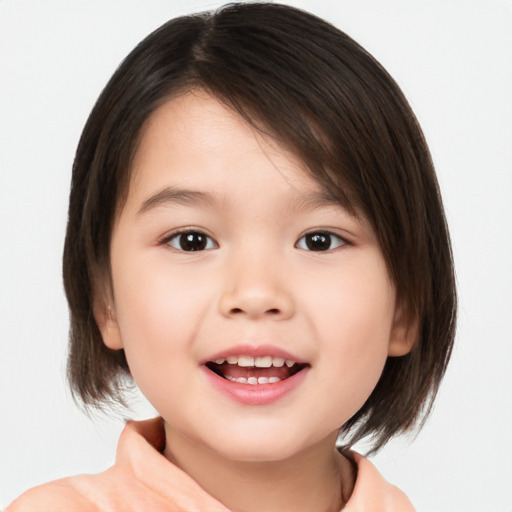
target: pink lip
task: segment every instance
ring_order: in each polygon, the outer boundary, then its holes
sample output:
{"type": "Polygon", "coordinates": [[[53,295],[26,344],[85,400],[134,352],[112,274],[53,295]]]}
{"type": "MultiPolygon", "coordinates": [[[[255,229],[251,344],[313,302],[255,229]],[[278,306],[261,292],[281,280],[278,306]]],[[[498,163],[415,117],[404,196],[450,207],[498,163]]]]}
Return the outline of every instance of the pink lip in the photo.
{"type": "Polygon", "coordinates": [[[209,356],[200,363],[203,365],[208,362],[223,358],[225,359],[230,356],[238,356],[261,357],[269,356],[277,358],[278,357],[300,363],[306,363],[307,361],[302,360],[296,356],[282,349],[268,344],[264,345],[256,345],[245,343],[246,344],[241,344],[219,352],[209,356]]]}
{"type": "Polygon", "coordinates": [[[207,362],[213,362],[218,359],[225,359],[230,356],[236,356],[263,357],[268,356],[290,360],[299,363],[307,363],[295,355],[280,348],[269,344],[256,345],[249,343],[243,343],[211,355],[201,362],[201,367],[212,386],[226,396],[247,405],[266,405],[277,401],[295,389],[302,383],[310,369],[309,365],[293,375],[276,383],[260,384],[252,385],[233,382],[222,377],[211,371],[205,366],[207,362]]]}
{"type": "MultiPolygon", "coordinates": [[[[212,385],[216,389],[226,396],[246,405],[266,405],[274,403],[293,391],[303,382],[310,368],[309,365],[290,377],[275,383],[250,385],[233,382],[224,378],[209,370],[206,366],[202,365],[201,367],[212,385]]],[[[279,358],[285,356],[275,356],[279,358]]]]}

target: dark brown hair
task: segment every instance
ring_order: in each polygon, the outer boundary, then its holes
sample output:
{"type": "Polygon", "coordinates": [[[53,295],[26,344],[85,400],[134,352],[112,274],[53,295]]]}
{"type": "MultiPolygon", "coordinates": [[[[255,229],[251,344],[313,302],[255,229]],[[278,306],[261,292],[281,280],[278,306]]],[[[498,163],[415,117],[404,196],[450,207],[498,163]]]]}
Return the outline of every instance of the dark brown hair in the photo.
{"type": "Polygon", "coordinates": [[[377,386],[360,410],[341,429],[353,442],[371,434],[375,450],[393,436],[410,428],[427,416],[450,357],[455,330],[456,298],[450,242],[434,169],[422,132],[400,89],[380,64],[351,38],[322,19],[292,7],[266,3],[229,4],[217,11],[172,19],[143,40],[121,64],[101,94],[84,128],[74,161],[64,259],[64,281],[71,314],[68,373],[73,393],[88,405],[98,406],[106,401],[123,402],[123,387],[130,372],[123,351],[112,351],[104,345],[93,312],[97,269],[102,269],[108,281],[110,240],[116,213],[121,209],[129,186],[131,163],[144,122],[160,105],[181,92],[194,88],[204,89],[295,153],[306,165],[314,179],[345,207],[363,214],[376,232],[399,302],[418,329],[418,339],[408,356],[389,357],[377,386]]]}

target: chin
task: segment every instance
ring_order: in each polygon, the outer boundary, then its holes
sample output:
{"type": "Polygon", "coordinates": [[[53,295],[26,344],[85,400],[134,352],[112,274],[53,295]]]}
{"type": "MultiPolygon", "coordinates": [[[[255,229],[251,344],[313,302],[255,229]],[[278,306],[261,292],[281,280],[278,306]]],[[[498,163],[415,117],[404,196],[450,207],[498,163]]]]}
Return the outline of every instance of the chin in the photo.
{"type": "MultiPolygon", "coordinates": [[[[209,440],[209,444],[210,448],[223,457],[229,460],[241,462],[274,462],[283,461],[290,458],[306,449],[315,442],[308,442],[308,439],[303,439],[294,435],[293,429],[280,427],[280,429],[237,429],[236,432],[225,432],[221,435],[209,440]],[[240,432],[244,432],[243,436],[240,432]]],[[[335,438],[333,436],[333,447],[335,438]]]]}
{"type": "Polygon", "coordinates": [[[236,462],[259,463],[269,463],[282,461],[290,458],[298,453],[300,449],[296,447],[288,447],[269,445],[269,443],[264,444],[252,443],[249,447],[246,442],[245,446],[230,447],[230,449],[223,450],[220,452],[219,447],[215,447],[216,451],[225,458],[236,462]]]}

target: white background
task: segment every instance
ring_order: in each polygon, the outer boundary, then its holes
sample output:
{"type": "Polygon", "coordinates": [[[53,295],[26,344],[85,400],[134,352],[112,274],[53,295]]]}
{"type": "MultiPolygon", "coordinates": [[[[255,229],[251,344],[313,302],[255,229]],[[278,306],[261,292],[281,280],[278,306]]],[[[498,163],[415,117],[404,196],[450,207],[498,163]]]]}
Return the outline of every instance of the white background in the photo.
{"type": "MultiPolygon", "coordinates": [[[[512,0],[304,0],[290,2],[327,18],[369,49],[397,79],[420,119],[435,159],[453,239],[460,297],[460,318],[455,353],[432,417],[416,440],[391,442],[374,460],[386,477],[404,489],[420,512],[512,512],[512,0]]],[[[103,417],[88,419],[71,401],[64,376],[68,321],[60,274],[71,163],[81,130],[92,105],[118,63],[146,34],[173,16],[220,5],[217,1],[136,0],[110,1],[4,0],[0,2],[0,505],[5,506],[27,487],[70,474],[101,471],[113,462],[116,442],[123,422],[103,417]]],[[[133,416],[152,415],[146,406],[133,416]]]]}

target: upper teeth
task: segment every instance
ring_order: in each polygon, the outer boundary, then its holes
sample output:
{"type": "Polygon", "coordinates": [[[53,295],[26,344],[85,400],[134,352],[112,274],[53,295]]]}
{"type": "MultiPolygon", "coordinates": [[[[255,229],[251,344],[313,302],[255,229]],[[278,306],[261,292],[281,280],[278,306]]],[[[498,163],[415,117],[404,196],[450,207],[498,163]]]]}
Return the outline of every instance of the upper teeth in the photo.
{"type": "Polygon", "coordinates": [[[220,358],[215,361],[218,364],[222,364],[226,362],[229,364],[235,364],[241,367],[253,367],[268,368],[272,366],[277,367],[282,367],[285,363],[287,367],[292,367],[296,362],[292,360],[285,360],[284,358],[268,356],[261,357],[239,356],[229,356],[226,358],[220,358]]]}

